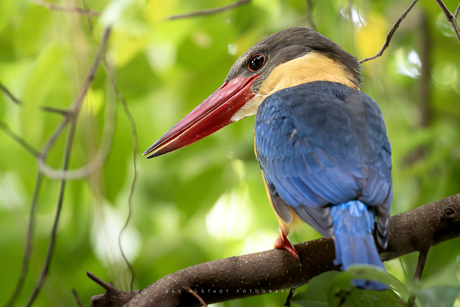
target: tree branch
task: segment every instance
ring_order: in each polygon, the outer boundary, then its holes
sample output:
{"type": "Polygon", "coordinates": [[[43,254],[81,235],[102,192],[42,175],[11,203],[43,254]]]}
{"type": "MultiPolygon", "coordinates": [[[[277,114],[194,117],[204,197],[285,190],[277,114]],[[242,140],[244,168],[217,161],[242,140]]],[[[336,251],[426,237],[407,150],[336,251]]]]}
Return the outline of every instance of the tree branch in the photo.
{"type": "Polygon", "coordinates": [[[55,107],[42,106],[41,109],[42,110],[46,112],[57,114],[63,116],[70,116],[69,111],[67,109],[53,108],[55,107]]]}
{"type": "MultiPolygon", "coordinates": [[[[297,262],[290,254],[283,250],[272,250],[246,255],[217,260],[196,265],[179,271],[166,276],[144,289],[129,302],[126,306],[198,306],[196,298],[186,291],[187,287],[193,290],[208,304],[253,296],[273,292],[278,290],[298,287],[305,284],[312,278],[324,272],[339,269],[332,264],[335,254],[333,239],[322,239],[301,243],[296,245],[304,267],[299,267],[297,262]]],[[[460,236],[460,194],[452,196],[392,217],[390,221],[391,232],[388,248],[380,255],[384,261],[390,260],[415,251],[419,251],[423,249],[460,236]]],[[[100,294],[97,298],[103,300],[100,294]]]]}
{"type": "MultiPolygon", "coordinates": [[[[70,125],[66,141],[62,170],[65,172],[68,168],[77,119],[81,106],[88,91],[95,74],[98,66],[106,47],[110,33],[111,28],[107,27],[103,33],[100,45],[92,64],[87,74],[82,87],[77,97],[69,108],[69,115],[61,123],[45,145],[37,160],[40,167],[40,161],[44,162],[50,148],[54,141],[52,142],[48,142],[52,138],[56,139],[58,135],[62,132],[67,123],[70,122],[70,125]]],[[[64,195],[66,184],[66,178],[61,178],[61,182],[58,200],[56,210],[46,257],[36,284],[30,295],[28,300],[25,306],[31,306],[40,292],[48,272],[50,266],[56,240],[58,226],[63,203],[64,195]]]]}
{"type": "Polygon", "coordinates": [[[291,288],[285,302],[284,306],[290,307],[291,305],[291,300],[295,292],[296,288],[291,288]]]}
{"type": "MultiPolygon", "coordinates": [[[[88,24],[89,33],[91,34],[93,31],[93,23],[91,18],[92,17],[87,14],[86,13],[86,17],[88,24]]],[[[82,3],[85,11],[88,12],[90,12],[91,11],[88,5],[85,0],[81,0],[82,3]]]]}
{"type": "MultiPolygon", "coordinates": [[[[66,183],[66,179],[61,179],[59,194],[56,210],[49,242],[46,257],[43,266],[36,284],[26,304],[27,307],[32,305],[42,287],[48,272],[50,266],[56,240],[57,234],[57,230],[60,218],[60,215],[62,208],[66,183]]],[[[71,149],[73,144],[73,140],[75,133],[76,124],[76,120],[73,120],[70,125],[69,131],[67,136],[64,155],[63,160],[63,165],[62,169],[67,171],[70,160],[71,149]]]]}
{"type": "Polygon", "coordinates": [[[216,8],[198,11],[183,14],[173,15],[165,19],[166,21],[168,20],[172,20],[188,18],[196,17],[201,16],[205,16],[220,13],[248,3],[252,0],[242,0],[237,2],[236,2],[229,5],[216,8]]]}
{"type": "Polygon", "coordinates": [[[458,5],[454,14],[454,18],[457,19],[458,16],[460,11],[460,2],[459,5],[458,5]]]}
{"type": "MultiPolygon", "coordinates": [[[[32,249],[32,243],[35,221],[36,206],[38,200],[38,196],[45,171],[40,167],[40,163],[46,166],[46,159],[50,150],[55,142],[69,122],[71,123],[66,143],[63,166],[63,172],[65,175],[68,165],[75,124],[80,108],[89,89],[90,84],[94,78],[97,68],[107,44],[111,28],[107,27],[103,32],[102,39],[92,65],[88,72],[80,92],[69,108],[64,112],[58,112],[65,116],[53,133],[48,139],[40,152],[37,151],[22,139],[11,131],[5,124],[0,122],[0,127],[11,137],[24,147],[28,151],[37,158],[38,170],[30,212],[27,237],[22,266],[16,287],[11,297],[6,306],[13,306],[22,289],[28,269],[28,266],[32,249]]],[[[48,248],[46,259],[39,277],[26,305],[29,306],[34,302],[42,286],[49,269],[57,231],[57,227],[61,210],[65,185],[66,177],[60,177],[61,183],[61,188],[56,210],[55,219],[48,248]]]]}
{"type": "Polygon", "coordinates": [[[208,307],[208,306],[200,296],[196,292],[189,288],[186,288],[186,291],[194,296],[195,296],[195,297],[204,307],[208,307]]]}
{"type": "Polygon", "coordinates": [[[418,1],[419,0],[414,0],[410,5],[398,19],[392,27],[387,35],[385,42],[380,51],[375,55],[371,57],[368,57],[364,59],[359,61],[359,63],[363,63],[367,61],[372,60],[378,57],[380,57],[387,48],[394,34],[402,21],[407,15],[413,7],[418,1]]]}
{"type": "Polygon", "coordinates": [[[72,294],[73,294],[78,306],[80,307],[84,307],[83,302],[82,304],[81,300],[78,295],[77,291],[74,289],[72,289],[72,294]]]}
{"type": "Polygon", "coordinates": [[[70,13],[76,13],[88,16],[98,17],[101,13],[100,12],[88,9],[83,9],[76,7],[66,7],[57,5],[41,0],[28,0],[31,2],[44,7],[50,10],[60,11],[70,13]]]}
{"type": "Polygon", "coordinates": [[[431,94],[431,89],[430,84],[432,79],[431,76],[432,60],[431,62],[432,45],[431,34],[429,28],[428,17],[426,12],[422,11],[420,18],[420,26],[421,30],[420,37],[421,44],[420,48],[421,66],[420,91],[419,99],[420,101],[421,118],[420,127],[427,127],[432,120],[434,112],[430,106],[431,94]]]}
{"type": "Polygon", "coordinates": [[[14,96],[1,82],[0,85],[0,91],[4,93],[7,97],[15,103],[19,105],[23,104],[22,103],[19,99],[14,96]]]}
{"type": "MultiPolygon", "coordinates": [[[[425,247],[420,250],[419,254],[418,263],[417,261],[416,272],[415,270],[413,281],[416,282],[420,281],[426,261],[430,247],[425,247]]],[[[408,307],[412,307],[415,306],[415,301],[416,297],[413,293],[409,298],[407,305],[408,307]]]]}
{"type": "MultiPolygon", "coordinates": [[[[451,13],[443,2],[442,0],[436,0],[436,2],[441,9],[444,14],[445,15],[447,20],[451,25],[456,35],[459,42],[460,44],[460,30],[456,21],[456,15],[454,15],[451,13]]],[[[458,11],[460,6],[460,3],[455,13],[456,14],[458,15],[458,11]]]]}
{"type": "Polygon", "coordinates": [[[106,290],[106,293],[102,295],[96,295],[91,298],[91,307],[115,307],[122,306],[126,303],[130,301],[134,296],[141,292],[139,291],[133,291],[127,292],[118,290],[112,283],[108,283],[99,278],[93,274],[87,271],[87,276],[96,283],[106,290]]]}
{"type": "MultiPolygon", "coordinates": [[[[49,151],[59,135],[61,134],[69,121],[73,121],[77,115],[89,89],[90,85],[94,78],[99,64],[101,60],[107,44],[110,33],[110,27],[107,27],[103,32],[101,41],[92,64],[85,78],[81,91],[70,107],[66,110],[67,114],[56,129],[52,135],[45,144],[41,154],[37,159],[40,170],[49,177],[57,179],[75,179],[88,176],[90,174],[101,166],[108,153],[108,150],[100,152],[93,161],[84,167],[72,171],[64,170],[55,170],[47,165],[45,159],[45,154],[49,151]]],[[[48,107],[46,111],[50,111],[48,107]]],[[[111,130],[113,133],[113,128],[111,130]]]]}
{"type": "Polygon", "coordinates": [[[14,291],[10,298],[4,307],[10,307],[14,306],[15,302],[19,296],[22,290],[24,283],[28,271],[30,256],[31,258],[33,237],[35,227],[36,207],[37,209],[38,198],[41,187],[43,180],[43,175],[38,169],[37,173],[29,215],[28,229],[27,234],[26,242],[23,256],[21,269],[19,277],[14,291]]]}
{"type": "Polygon", "coordinates": [[[4,122],[0,122],[0,129],[1,129],[8,135],[24,148],[27,151],[35,157],[38,157],[40,153],[28,143],[18,135],[13,132],[4,122]]]}
{"type": "MultiPolygon", "coordinates": [[[[51,167],[45,163],[45,159],[43,156],[39,161],[39,166],[41,170],[47,177],[58,180],[63,178],[70,180],[85,178],[89,176],[101,167],[108,156],[112,145],[115,122],[116,110],[116,103],[108,103],[104,123],[104,134],[102,138],[102,144],[100,148],[93,159],[85,165],[81,167],[65,171],[51,167]]],[[[61,115],[66,119],[72,114],[68,109],[60,109],[48,107],[41,107],[42,110],[61,115]]],[[[63,130],[58,128],[59,129],[55,130],[59,132],[63,130]]],[[[65,123],[64,125],[61,127],[65,127],[65,123]]],[[[0,126],[1,128],[1,121],[0,126]]]]}

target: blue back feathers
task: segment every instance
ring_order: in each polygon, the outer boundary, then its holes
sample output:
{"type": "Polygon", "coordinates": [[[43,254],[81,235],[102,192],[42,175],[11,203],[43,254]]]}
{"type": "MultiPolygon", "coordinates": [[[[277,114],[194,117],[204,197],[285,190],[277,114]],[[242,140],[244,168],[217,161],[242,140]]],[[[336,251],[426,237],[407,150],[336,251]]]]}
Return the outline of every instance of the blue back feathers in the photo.
{"type": "Polygon", "coordinates": [[[255,124],[255,135],[257,156],[270,190],[275,190],[297,215],[323,235],[328,237],[334,235],[336,247],[336,264],[342,263],[344,268],[353,263],[370,263],[383,267],[379,258],[372,235],[375,216],[377,217],[377,238],[380,245],[385,248],[388,240],[389,214],[392,194],[391,163],[391,149],[381,111],[376,102],[366,94],[338,83],[317,81],[278,91],[265,99],[258,109],[255,124]],[[344,250],[345,246],[351,246],[355,255],[344,250]],[[350,238],[356,238],[363,243],[350,243],[350,238]],[[365,244],[371,244],[373,249],[368,251],[365,244]]]}

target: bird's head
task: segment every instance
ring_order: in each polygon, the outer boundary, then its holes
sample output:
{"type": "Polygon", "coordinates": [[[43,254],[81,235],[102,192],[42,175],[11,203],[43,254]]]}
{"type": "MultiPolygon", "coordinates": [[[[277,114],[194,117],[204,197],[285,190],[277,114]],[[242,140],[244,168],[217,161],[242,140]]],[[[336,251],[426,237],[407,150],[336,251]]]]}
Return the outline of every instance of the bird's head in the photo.
{"type": "Polygon", "coordinates": [[[342,49],[325,36],[311,29],[298,27],[283,30],[267,37],[256,44],[247,51],[234,63],[227,76],[223,85],[219,88],[145,151],[143,155],[149,158],[156,157],[189,145],[217,131],[226,125],[255,114],[259,106],[265,98],[279,90],[314,81],[326,81],[337,82],[353,88],[358,88],[361,81],[360,67],[357,59],[342,49]]]}

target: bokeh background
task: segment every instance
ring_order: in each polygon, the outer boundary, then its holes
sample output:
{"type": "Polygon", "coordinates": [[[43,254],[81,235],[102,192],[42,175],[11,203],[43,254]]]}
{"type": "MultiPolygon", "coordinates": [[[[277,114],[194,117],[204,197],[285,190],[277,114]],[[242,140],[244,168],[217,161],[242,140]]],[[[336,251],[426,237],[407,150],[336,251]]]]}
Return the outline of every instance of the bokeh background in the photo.
{"type": "MultiPolygon", "coordinates": [[[[257,0],[225,12],[208,16],[167,21],[168,16],[230,4],[230,0],[169,1],[145,0],[65,0],[47,2],[60,7],[93,9],[96,16],[60,11],[41,1],[1,0],[0,5],[0,83],[23,103],[16,104],[4,92],[0,92],[0,204],[0,304],[5,305],[13,293],[21,269],[37,169],[36,159],[5,132],[6,126],[39,151],[62,119],[61,115],[45,111],[42,107],[67,108],[77,96],[100,41],[102,29],[109,24],[113,24],[106,55],[107,64],[112,67],[118,89],[126,100],[136,125],[138,138],[137,175],[132,201],[132,217],[122,239],[124,252],[136,270],[134,287],[139,290],[168,274],[195,264],[225,257],[271,249],[278,232],[277,221],[266,198],[258,164],[253,153],[253,117],[242,120],[187,148],[150,160],[140,158],[143,151],[199,103],[220,86],[233,62],[257,41],[279,30],[295,26],[314,27],[360,59],[374,55],[382,46],[388,30],[412,1],[343,1],[257,0]]],[[[382,108],[393,149],[394,185],[393,215],[460,192],[460,44],[435,1],[421,0],[400,25],[383,56],[363,64],[364,84],[361,89],[376,100],[382,108]]],[[[55,248],[48,276],[34,306],[77,306],[71,290],[75,288],[86,307],[92,295],[103,293],[102,289],[86,277],[87,270],[123,289],[128,289],[131,275],[121,256],[118,245],[118,236],[128,216],[128,202],[134,176],[132,132],[130,122],[114,92],[106,70],[101,64],[79,114],[69,168],[79,168],[94,160],[100,147],[106,148],[107,156],[102,166],[83,178],[67,181],[55,248]]],[[[55,214],[60,182],[45,175],[39,193],[29,269],[16,306],[24,305],[31,293],[44,261],[55,214]]],[[[423,287],[459,285],[460,238],[432,247],[423,276],[423,287]]],[[[388,271],[409,286],[419,255],[412,254],[384,264],[388,271]]],[[[281,306],[287,294],[281,293],[222,303],[213,306],[281,306]]],[[[47,162],[53,168],[61,168],[67,129],[51,149],[47,162]]],[[[305,226],[292,235],[292,242],[300,242],[320,237],[310,226],[305,226]]],[[[447,0],[446,4],[453,13],[459,2],[447,0]]]]}

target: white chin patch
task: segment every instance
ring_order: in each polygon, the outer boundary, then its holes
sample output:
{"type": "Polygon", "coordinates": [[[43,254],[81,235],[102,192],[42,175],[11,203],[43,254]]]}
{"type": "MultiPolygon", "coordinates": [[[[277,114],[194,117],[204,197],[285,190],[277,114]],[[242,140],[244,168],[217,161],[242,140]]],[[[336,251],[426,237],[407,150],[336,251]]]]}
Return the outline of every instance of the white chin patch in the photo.
{"type": "Polygon", "coordinates": [[[256,96],[249,101],[232,116],[231,121],[235,122],[246,117],[251,116],[256,114],[257,110],[260,105],[268,95],[263,95],[257,94],[256,96]]]}

